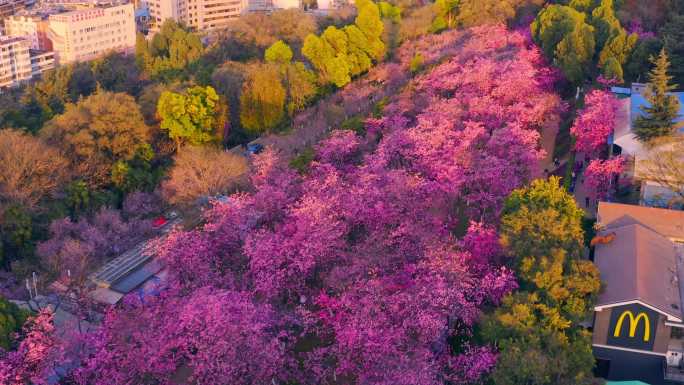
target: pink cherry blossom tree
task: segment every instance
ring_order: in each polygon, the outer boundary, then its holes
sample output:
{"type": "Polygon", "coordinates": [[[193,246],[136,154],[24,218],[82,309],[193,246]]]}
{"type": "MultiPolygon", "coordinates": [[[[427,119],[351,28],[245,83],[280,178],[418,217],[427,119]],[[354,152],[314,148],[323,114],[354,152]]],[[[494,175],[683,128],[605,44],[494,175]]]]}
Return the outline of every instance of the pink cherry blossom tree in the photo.
{"type": "Polygon", "coordinates": [[[575,150],[586,153],[590,156],[594,156],[599,150],[606,146],[608,137],[614,130],[616,114],[618,109],[618,102],[614,95],[608,91],[600,90],[593,90],[585,96],[585,107],[579,111],[578,115],[571,129],[571,133],[575,138],[575,150]]]}
{"type": "Polygon", "coordinates": [[[625,158],[621,156],[617,156],[607,160],[594,159],[589,164],[585,172],[585,181],[587,188],[588,186],[590,196],[595,199],[606,199],[610,194],[611,189],[614,188],[614,182],[616,177],[623,171],[625,163],[625,158]]]}
{"type": "Polygon", "coordinates": [[[28,384],[45,385],[49,384],[48,378],[54,375],[55,366],[59,357],[59,344],[55,334],[55,329],[53,323],[53,313],[48,310],[42,310],[38,315],[28,320],[23,329],[23,337],[16,351],[4,352],[0,351],[0,383],[7,385],[23,385],[28,384]]]}
{"type": "Polygon", "coordinates": [[[255,157],[251,191],[235,195],[207,210],[201,228],[175,232],[155,246],[158,258],[166,264],[169,280],[154,296],[127,297],[123,305],[107,312],[102,326],[90,335],[74,377],[81,384],[169,383],[180,380],[198,383],[263,384],[300,383],[401,384],[476,383],[495,365],[496,353],[491,346],[478,346],[472,338],[472,328],[484,307],[495,305],[517,285],[512,273],[501,266],[502,255],[496,231],[504,198],[514,189],[526,183],[543,154],[538,150],[539,132],[564,107],[552,88],[556,75],[546,67],[542,56],[524,33],[506,31],[501,25],[431,36],[404,53],[423,49],[427,63],[437,64],[439,50],[451,52],[454,57],[422,75],[386,106],[383,117],[367,121],[368,134],[365,138],[348,131],[335,131],[315,148],[316,155],[306,176],[291,170],[281,155],[269,149],[255,157]]]}

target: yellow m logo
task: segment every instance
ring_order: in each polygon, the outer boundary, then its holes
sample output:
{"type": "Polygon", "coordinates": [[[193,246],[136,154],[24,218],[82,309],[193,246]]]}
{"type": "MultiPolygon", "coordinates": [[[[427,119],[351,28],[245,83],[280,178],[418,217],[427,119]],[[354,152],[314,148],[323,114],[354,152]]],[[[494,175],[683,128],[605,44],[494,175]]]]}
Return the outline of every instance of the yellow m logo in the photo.
{"type": "Polygon", "coordinates": [[[627,310],[622,313],[617,322],[614,331],[614,337],[619,337],[623,322],[625,317],[629,317],[629,337],[633,338],[635,335],[636,329],[639,323],[642,319],[644,320],[645,330],[643,339],[646,343],[650,338],[650,324],[649,319],[647,314],[643,312],[639,313],[635,318],[634,315],[631,311],[627,310]]]}

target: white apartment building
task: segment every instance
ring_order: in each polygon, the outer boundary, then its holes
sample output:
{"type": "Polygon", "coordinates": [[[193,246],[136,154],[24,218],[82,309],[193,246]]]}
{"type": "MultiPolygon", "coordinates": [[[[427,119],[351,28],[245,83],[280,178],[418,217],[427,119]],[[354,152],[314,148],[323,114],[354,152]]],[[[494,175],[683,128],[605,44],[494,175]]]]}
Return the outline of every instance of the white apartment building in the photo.
{"type": "Polygon", "coordinates": [[[30,48],[34,50],[48,51],[52,50],[52,44],[48,36],[48,22],[47,18],[48,14],[31,14],[23,12],[9,17],[4,20],[5,32],[6,36],[24,36],[32,42],[30,48]]]}
{"type": "Polygon", "coordinates": [[[133,4],[122,5],[106,8],[95,8],[73,11],[49,16],[48,20],[49,24],[48,38],[51,40],[56,59],[59,64],[90,60],[112,51],[126,51],[134,48],[136,40],[136,30],[133,4]]]}
{"type": "Polygon", "coordinates": [[[144,4],[148,7],[153,26],[152,29],[157,31],[163,22],[168,19],[172,19],[182,23],[198,31],[204,31],[223,28],[232,20],[240,16],[247,7],[247,0],[147,0],[144,4]]]}
{"type": "Polygon", "coordinates": [[[28,39],[21,37],[14,37],[0,36],[0,88],[6,88],[16,86],[31,79],[32,75],[32,71],[29,48],[31,43],[28,39]]]}

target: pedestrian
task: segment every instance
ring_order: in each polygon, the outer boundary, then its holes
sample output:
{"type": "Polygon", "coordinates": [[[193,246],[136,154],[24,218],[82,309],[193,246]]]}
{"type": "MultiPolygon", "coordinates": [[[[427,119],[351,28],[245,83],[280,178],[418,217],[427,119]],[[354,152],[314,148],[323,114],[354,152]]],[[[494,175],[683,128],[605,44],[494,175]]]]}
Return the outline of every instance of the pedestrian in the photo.
{"type": "Polygon", "coordinates": [[[548,169],[544,169],[544,176],[547,177],[548,177],[549,173],[548,169]]]}
{"type": "Polygon", "coordinates": [[[590,200],[591,199],[587,196],[586,198],[585,196],[585,207],[588,208],[589,208],[590,200]]]}
{"type": "Polygon", "coordinates": [[[556,157],[553,162],[554,162],[555,167],[558,167],[560,164],[560,162],[558,158],[556,157]]]}

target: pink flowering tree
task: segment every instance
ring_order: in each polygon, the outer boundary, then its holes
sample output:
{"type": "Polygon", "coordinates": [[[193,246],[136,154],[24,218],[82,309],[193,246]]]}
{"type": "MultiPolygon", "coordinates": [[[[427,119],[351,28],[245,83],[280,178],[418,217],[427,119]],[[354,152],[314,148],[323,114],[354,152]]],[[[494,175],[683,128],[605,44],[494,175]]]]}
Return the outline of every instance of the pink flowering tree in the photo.
{"type": "Polygon", "coordinates": [[[610,196],[611,189],[615,187],[614,184],[615,178],[623,171],[625,162],[624,157],[620,156],[606,160],[594,159],[589,164],[585,172],[585,181],[587,188],[588,186],[590,196],[595,199],[605,199],[610,196]]]}
{"type": "Polygon", "coordinates": [[[74,376],[78,384],[87,385],[108,385],[144,383],[151,379],[164,384],[179,380],[194,383],[211,383],[244,385],[257,384],[282,383],[290,366],[285,355],[289,340],[274,313],[268,305],[256,303],[250,294],[234,291],[216,290],[207,287],[195,290],[189,297],[167,292],[159,298],[143,300],[129,298],[122,309],[110,311],[105,317],[102,327],[91,336],[90,352],[83,358],[83,366],[77,370],[74,376]]]}
{"type": "Polygon", "coordinates": [[[552,88],[554,76],[526,35],[495,26],[435,35],[412,48],[425,50],[426,62],[437,61],[440,49],[454,57],[421,76],[385,107],[385,116],[367,121],[368,135],[366,139],[348,131],[336,131],[315,147],[316,155],[306,176],[297,174],[277,152],[268,149],[254,159],[251,191],[234,195],[206,211],[202,227],[173,233],[154,248],[168,270],[168,282],[155,295],[139,298],[131,295],[123,306],[111,310],[90,340],[74,376],[82,384],[168,383],[172,381],[242,384],[324,383],[432,385],[438,383],[475,384],[494,367],[497,355],[492,347],[475,344],[472,328],[484,307],[496,305],[517,286],[511,272],[501,266],[502,256],[496,231],[505,196],[528,181],[542,154],[538,149],[540,129],[563,108],[552,88]]]}
{"type": "Polygon", "coordinates": [[[53,323],[53,314],[48,310],[42,310],[38,315],[28,320],[23,329],[23,337],[16,351],[4,352],[0,351],[0,383],[7,385],[23,385],[27,384],[48,385],[48,378],[55,376],[55,366],[59,358],[59,344],[55,334],[55,329],[53,323]]]}
{"type": "Polygon", "coordinates": [[[586,153],[590,156],[594,156],[597,152],[606,146],[608,138],[614,129],[616,115],[618,108],[618,102],[614,95],[608,91],[600,90],[593,90],[585,96],[585,107],[579,111],[578,116],[570,130],[575,139],[575,150],[586,153]]]}

